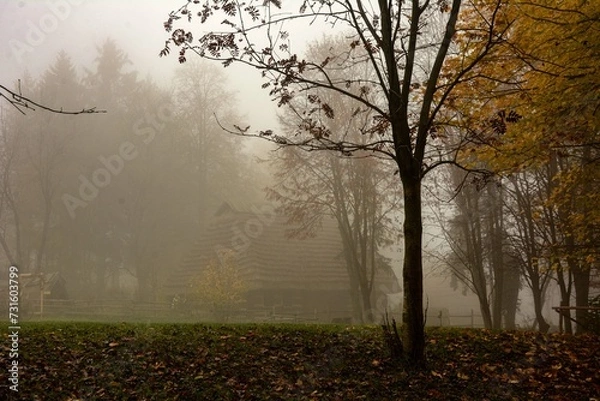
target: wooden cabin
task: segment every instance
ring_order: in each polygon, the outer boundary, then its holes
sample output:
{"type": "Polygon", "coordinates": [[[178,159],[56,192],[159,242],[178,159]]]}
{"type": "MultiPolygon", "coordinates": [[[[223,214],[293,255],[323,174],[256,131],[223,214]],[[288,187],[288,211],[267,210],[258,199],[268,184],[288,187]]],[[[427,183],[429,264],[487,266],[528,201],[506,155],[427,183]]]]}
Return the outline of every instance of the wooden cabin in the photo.
{"type": "MultiPolygon", "coordinates": [[[[350,321],[353,315],[349,281],[342,249],[341,237],[334,219],[324,219],[321,229],[315,236],[304,239],[289,239],[287,233],[289,228],[284,217],[276,214],[274,208],[269,205],[245,207],[227,202],[222,204],[211,219],[206,234],[200,238],[171,276],[171,280],[165,285],[164,290],[168,297],[186,299],[191,297],[194,289],[189,286],[200,274],[209,261],[223,251],[233,252],[238,262],[240,276],[247,287],[245,309],[250,321],[252,316],[297,316],[299,320],[332,321],[350,321]]],[[[381,301],[390,294],[397,294],[399,290],[398,280],[390,267],[386,265],[377,270],[374,288],[373,301],[375,307],[382,307],[387,301],[381,301]]]]}

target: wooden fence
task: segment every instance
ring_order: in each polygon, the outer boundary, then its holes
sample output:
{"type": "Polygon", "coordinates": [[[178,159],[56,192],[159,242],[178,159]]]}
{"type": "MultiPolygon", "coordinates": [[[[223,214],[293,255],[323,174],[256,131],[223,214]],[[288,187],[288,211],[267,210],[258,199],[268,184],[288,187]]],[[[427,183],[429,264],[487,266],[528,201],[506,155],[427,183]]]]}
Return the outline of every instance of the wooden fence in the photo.
{"type": "Polygon", "coordinates": [[[233,310],[218,316],[200,306],[189,302],[183,307],[167,302],[140,302],[129,300],[47,300],[36,300],[28,302],[20,307],[20,320],[69,320],[92,321],[144,321],[167,322],[199,322],[208,321],[249,322],[292,322],[351,323],[352,312],[333,310],[326,308],[309,311],[301,311],[298,306],[284,307],[280,305],[272,307],[254,308],[241,308],[233,310]]]}
{"type": "MultiPolygon", "coordinates": [[[[279,305],[272,307],[243,308],[231,312],[219,319],[212,313],[203,309],[198,305],[188,304],[183,308],[167,302],[140,302],[129,300],[51,300],[47,299],[42,301],[31,302],[21,308],[20,318],[24,321],[31,320],[121,321],[182,322],[203,322],[219,320],[224,320],[230,322],[278,322],[301,323],[335,323],[348,324],[352,323],[352,310],[332,310],[325,307],[304,312],[299,306],[287,306],[279,305]]],[[[445,309],[437,311],[431,311],[427,317],[427,326],[483,327],[481,316],[471,310],[469,314],[451,315],[445,309]]],[[[399,314],[393,314],[397,321],[401,321],[399,314]]]]}
{"type": "Polygon", "coordinates": [[[483,319],[481,315],[476,313],[473,309],[466,313],[451,315],[447,309],[443,309],[434,314],[427,314],[427,326],[448,327],[459,327],[480,328],[484,327],[483,319]]]}

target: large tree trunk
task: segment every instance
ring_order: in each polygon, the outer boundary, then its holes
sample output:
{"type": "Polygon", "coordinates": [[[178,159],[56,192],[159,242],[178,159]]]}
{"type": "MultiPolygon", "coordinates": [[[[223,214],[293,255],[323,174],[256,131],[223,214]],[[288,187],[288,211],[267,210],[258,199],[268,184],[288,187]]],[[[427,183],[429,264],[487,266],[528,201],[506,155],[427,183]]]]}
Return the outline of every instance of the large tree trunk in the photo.
{"type": "Polygon", "coordinates": [[[404,193],[404,250],[403,273],[403,294],[404,298],[402,320],[403,325],[402,336],[404,354],[410,362],[421,365],[425,362],[425,347],[423,297],[422,236],[421,183],[418,176],[404,176],[402,180],[404,193]]]}
{"type": "MultiPolygon", "coordinates": [[[[590,269],[585,267],[577,266],[573,271],[573,279],[575,290],[575,296],[576,306],[581,307],[587,307],[589,303],[590,273],[590,269]]],[[[589,319],[587,310],[583,309],[578,309],[575,311],[576,321],[581,323],[576,325],[576,333],[580,334],[586,331],[586,325],[589,319]]]]}
{"type": "MultiPolygon", "coordinates": [[[[567,260],[568,266],[573,279],[573,283],[575,291],[575,306],[588,306],[589,299],[590,270],[581,267],[579,258],[576,257],[576,244],[572,235],[568,235],[565,240],[567,247],[567,251],[568,255],[567,260]]],[[[575,320],[584,324],[587,318],[587,311],[582,309],[575,310],[575,320]]],[[[581,333],[585,330],[582,324],[577,324],[575,330],[577,334],[581,333]]]]}
{"type": "Polygon", "coordinates": [[[534,311],[538,325],[538,328],[541,333],[545,333],[549,330],[550,326],[546,321],[543,315],[543,308],[544,302],[545,288],[541,284],[538,275],[532,275],[531,280],[532,285],[531,286],[534,304],[534,311]]]}
{"type": "Polygon", "coordinates": [[[513,261],[509,258],[509,263],[505,263],[504,277],[505,283],[505,289],[503,295],[503,306],[504,328],[510,330],[516,329],[516,314],[518,309],[519,293],[521,276],[518,269],[512,265],[513,261]]]}
{"type": "Polygon", "coordinates": [[[353,321],[360,323],[365,323],[364,321],[363,310],[361,301],[360,288],[360,283],[357,274],[357,266],[355,266],[351,249],[350,251],[344,244],[344,251],[346,262],[346,266],[350,284],[350,294],[353,311],[353,321]]]}
{"type": "MultiPolygon", "coordinates": [[[[572,286],[571,278],[572,278],[571,272],[568,270],[565,272],[563,268],[559,261],[554,263],[559,266],[557,270],[557,278],[560,290],[561,298],[560,307],[569,307],[570,305],[572,286]],[[565,281],[565,274],[566,273],[567,278],[565,281]]],[[[569,310],[565,310],[560,312],[559,319],[564,323],[563,331],[568,334],[573,334],[573,330],[571,318],[571,314],[569,310]]]]}
{"type": "Polygon", "coordinates": [[[375,319],[374,312],[371,301],[371,293],[370,288],[365,282],[365,285],[361,285],[361,292],[363,312],[362,316],[365,323],[372,324],[375,319]]]}
{"type": "Polygon", "coordinates": [[[347,228],[346,220],[345,220],[338,214],[338,228],[342,238],[342,243],[344,255],[346,263],[346,268],[350,284],[350,294],[353,311],[353,320],[360,323],[365,323],[364,319],[363,308],[361,300],[361,286],[359,276],[360,267],[357,262],[356,257],[352,248],[353,244],[350,237],[351,234],[347,228]]]}
{"type": "Polygon", "coordinates": [[[48,195],[49,190],[44,191],[44,216],[41,235],[40,236],[40,242],[36,254],[36,262],[35,271],[38,273],[42,272],[43,268],[43,261],[45,257],[48,234],[50,223],[50,218],[52,211],[52,204],[49,193],[48,195]]]}
{"type": "Polygon", "coordinates": [[[487,298],[486,294],[477,293],[478,298],[480,306],[480,310],[482,317],[483,322],[486,329],[493,329],[493,323],[492,314],[489,302],[487,298]]]}
{"type": "Polygon", "coordinates": [[[352,316],[354,322],[363,324],[365,323],[363,314],[363,310],[360,298],[360,288],[358,281],[350,277],[350,293],[352,308],[352,316]]]}
{"type": "Polygon", "coordinates": [[[503,224],[502,197],[502,190],[495,186],[489,186],[488,190],[490,206],[489,217],[489,225],[490,247],[491,252],[490,259],[493,274],[492,301],[492,328],[497,330],[502,328],[502,319],[504,292],[505,290],[504,285],[505,271],[503,250],[503,235],[504,231],[503,224]]]}
{"type": "MultiPolygon", "coordinates": [[[[575,290],[575,294],[576,306],[581,307],[589,307],[590,272],[591,273],[590,264],[584,262],[580,260],[572,271],[575,290]]],[[[589,322],[589,311],[585,309],[577,309],[575,312],[577,322],[581,322],[583,324],[577,324],[575,333],[579,334],[587,330],[586,326],[589,322]]],[[[584,229],[584,240],[582,244],[590,253],[594,248],[593,241],[594,233],[591,228],[591,225],[586,225],[584,229]]],[[[587,146],[583,149],[582,162],[582,171],[585,171],[585,166],[590,164],[592,159],[591,148],[587,146]]],[[[590,180],[583,180],[582,191],[581,197],[585,198],[593,193],[592,184],[590,180]]],[[[588,204],[584,202],[581,208],[581,212],[583,216],[590,216],[591,212],[588,204]]]]}

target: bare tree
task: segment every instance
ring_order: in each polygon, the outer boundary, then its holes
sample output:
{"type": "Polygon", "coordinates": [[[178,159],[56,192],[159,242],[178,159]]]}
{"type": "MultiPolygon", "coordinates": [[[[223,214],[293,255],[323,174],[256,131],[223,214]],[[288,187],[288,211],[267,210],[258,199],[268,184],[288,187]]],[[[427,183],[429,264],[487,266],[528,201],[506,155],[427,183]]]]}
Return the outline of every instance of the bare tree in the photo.
{"type": "MultiPolygon", "coordinates": [[[[373,323],[376,318],[374,304],[374,284],[384,271],[391,269],[386,258],[381,253],[382,248],[393,244],[401,234],[393,215],[401,207],[401,191],[395,184],[394,167],[392,162],[372,157],[370,152],[354,153],[353,157],[346,157],[330,152],[307,153],[295,148],[288,147],[274,153],[271,159],[276,183],[268,188],[268,197],[278,202],[282,213],[291,225],[289,232],[292,237],[310,236],[319,229],[323,218],[332,217],[336,220],[342,241],[348,276],[350,280],[354,317],[357,321],[373,323]]],[[[323,121],[323,128],[337,135],[342,135],[357,143],[368,143],[368,139],[358,133],[373,116],[370,112],[355,114],[360,105],[352,99],[331,93],[319,93],[319,100],[328,104],[336,111],[338,118],[323,121]]],[[[307,113],[314,107],[314,98],[309,94],[306,96],[297,96],[279,117],[286,135],[293,136],[307,113]]],[[[345,68],[334,62],[323,68],[334,78],[343,74],[366,79],[372,74],[367,65],[351,65],[345,68]]],[[[331,47],[344,46],[343,36],[322,39],[310,44],[309,51],[314,59],[319,52],[326,57],[331,47]]]]}
{"type": "MultiPolygon", "coordinates": [[[[49,108],[37,103],[33,104],[52,113],[23,116],[23,109],[34,109],[23,96],[14,94],[10,103],[21,113],[7,114],[3,125],[2,160],[4,167],[2,190],[2,211],[10,221],[5,227],[14,227],[11,236],[4,230],[1,242],[8,257],[26,269],[33,262],[32,268],[39,273],[44,269],[50,238],[60,185],[59,175],[64,165],[66,151],[75,122],[67,117],[58,118],[57,114],[81,114],[81,112],[71,112],[49,108]],[[11,240],[14,244],[8,245],[11,240]]],[[[30,82],[40,102],[45,104],[51,99],[67,104],[77,103],[81,92],[73,66],[67,54],[61,51],[54,63],[37,83],[30,82]]]]}
{"type": "Polygon", "coordinates": [[[18,201],[14,181],[14,170],[15,166],[18,162],[19,154],[22,150],[21,138],[17,135],[9,124],[5,114],[3,113],[0,120],[0,171],[2,171],[0,191],[0,243],[5,254],[9,262],[13,265],[21,265],[23,258],[21,223],[21,217],[20,210],[17,206],[18,201]]]}
{"type": "MultiPolygon", "coordinates": [[[[302,134],[295,137],[278,136],[270,129],[251,134],[248,128],[237,127],[229,132],[264,138],[284,146],[294,146],[308,150],[332,150],[347,155],[360,151],[391,158],[396,163],[404,198],[404,259],[403,266],[404,302],[402,340],[405,357],[417,365],[425,361],[424,313],[423,309],[422,214],[421,183],[427,172],[441,163],[449,163],[448,159],[429,145],[434,145],[435,132],[443,129],[437,125],[437,116],[453,90],[476,64],[491,51],[505,31],[496,27],[501,1],[484,4],[475,16],[484,27],[473,42],[478,44],[464,56],[459,69],[448,70],[444,68],[446,58],[453,49],[452,40],[456,32],[462,0],[393,2],[389,1],[306,0],[289,5],[300,10],[285,8],[282,0],[247,2],[232,0],[218,0],[210,3],[189,2],[170,14],[165,27],[171,34],[161,54],[169,54],[172,45],[179,47],[179,60],[184,63],[189,51],[206,58],[222,61],[226,65],[236,62],[259,68],[266,79],[264,85],[281,106],[286,105],[297,95],[318,90],[332,91],[355,100],[365,109],[374,113],[371,124],[361,132],[369,138],[368,143],[356,143],[342,136],[335,136],[324,127],[323,120],[334,118],[336,111],[315,93],[313,110],[305,115],[299,128],[302,134]],[[290,34],[284,29],[285,22],[298,21],[321,21],[350,29],[347,45],[342,51],[333,49],[323,60],[305,60],[292,51],[290,34]],[[340,78],[332,77],[324,67],[333,62],[368,63],[376,78],[367,80],[347,76],[340,78]],[[195,41],[193,32],[174,25],[196,19],[203,23],[217,19],[222,23],[222,30],[204,33],[195,41]]],[[[468,7],[472,9],[477,5],[469,2],[468,7]]]]}
{"type": "Polygon", "coordinates": [[[519,270],[514,264],[508,248],[503,199],[503,188],[500,182],[491,183],[480,189],[481,182],[465,181],[465,173],[452,168],[449,181],[453,193],[458,185],[462,190],[453,196],[453,209],[450,218],[440,214],[436,217],[441,227],[442,233],[450,251],[442,258],[455,278],[478,297],[480,309],[485,327],[499,329],[503,327],[514,328],[516,309],[519,287],[519,270]]]}

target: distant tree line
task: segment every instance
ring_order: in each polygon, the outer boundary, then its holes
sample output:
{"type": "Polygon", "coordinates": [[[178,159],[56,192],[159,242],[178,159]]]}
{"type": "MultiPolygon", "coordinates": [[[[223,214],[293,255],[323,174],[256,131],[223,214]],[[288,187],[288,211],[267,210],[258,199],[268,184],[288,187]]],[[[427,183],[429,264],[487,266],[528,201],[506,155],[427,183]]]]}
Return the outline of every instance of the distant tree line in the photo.
{"type": "Polygon", "coordinates": [[[108,112],[81,116],[69,116],[41,111],[22,113],[7,102],[3,103],[0,124],[0,244],[5,262],[19,265],[22,272],[59,272],[65,276],[71,296],[82,298],[98,298],[129,296],[134,289],[137,300],[153,300],[160,297],[161,284],[176,267],[183,253],[204,227],[207,212],[225,198],[234,194],[252,199],[261,195],[246,164],[251,162],[243,153],[240,142],[221,135],[215,116],[228,123],[236,118],[235,97],[228,89],[223,73],[216,67],[198,63],[180,68],[169,88],[161,88],[149,79],[140,79],[131,62],[115,41],[108,40],[98,46],[94,63],[89,66],[79,66],[63,51],[40,77],[24,76],[20,84],[36,102],[43,105],[60,105],[66,110],[80,110],[88,105],[98,105],[108,112]],[[120,292],[133,279],[135,284],[120,292]]]}

